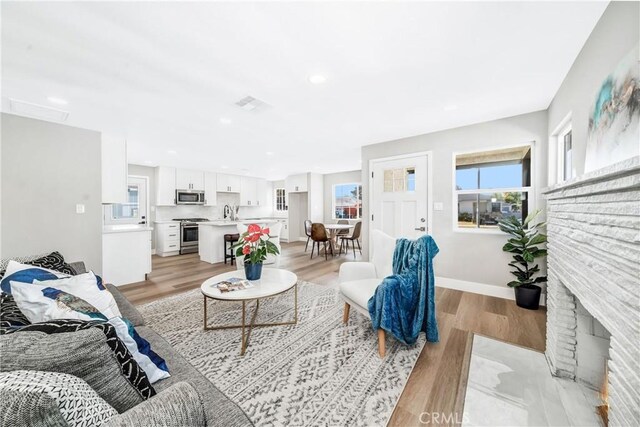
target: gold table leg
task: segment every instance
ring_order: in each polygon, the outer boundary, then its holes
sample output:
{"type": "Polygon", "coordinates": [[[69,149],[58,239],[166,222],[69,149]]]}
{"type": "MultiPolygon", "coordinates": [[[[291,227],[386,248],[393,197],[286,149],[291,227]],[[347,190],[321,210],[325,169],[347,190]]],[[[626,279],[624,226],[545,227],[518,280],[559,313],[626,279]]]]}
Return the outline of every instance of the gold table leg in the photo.
{"type": "Polygon", "coordinates": [[[241,329],[241,345],[240,356],[244,355],[248,346],[250,336],[251,332],[254,327],[283,326],[298,324],[298,290],[297,283],[294,286],[294,316],[293,320],[285,322],[265,323],[255,323],[261,298],[256,299],[256,306],[253,312],[249,325],[246,325],[246,300],[242,300],[242,322],[238,325],[231,325],[209,326],[207,323],[207,298],[215,299],[204,295],[204,330],[217,330],[239,328],[241,329]],[[246,335],[244,330],[248,330],[246,335]]]}

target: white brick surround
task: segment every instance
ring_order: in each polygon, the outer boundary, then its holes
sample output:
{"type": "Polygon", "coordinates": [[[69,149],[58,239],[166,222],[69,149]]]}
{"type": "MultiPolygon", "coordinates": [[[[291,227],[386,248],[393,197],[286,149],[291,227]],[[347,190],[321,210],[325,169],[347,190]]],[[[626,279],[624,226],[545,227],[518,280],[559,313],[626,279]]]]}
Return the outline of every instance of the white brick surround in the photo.
{"type": "Polygon", "coordinates": [[[584,371],[584,366],[578,367],[579,359],[576,347],[580,334],[578,324],[585,310],[599,322],[591,331],[594,336],[605,339],[610,333],[609,364],[609,425],[640,425],[640,156],[628,160],[550,188],[544,191],[547,199],[548,240],[547,331],[546,357],[554,375],[575,379],[584,371]],[[609,333],[598,330],[600,323],[609,333]]]}

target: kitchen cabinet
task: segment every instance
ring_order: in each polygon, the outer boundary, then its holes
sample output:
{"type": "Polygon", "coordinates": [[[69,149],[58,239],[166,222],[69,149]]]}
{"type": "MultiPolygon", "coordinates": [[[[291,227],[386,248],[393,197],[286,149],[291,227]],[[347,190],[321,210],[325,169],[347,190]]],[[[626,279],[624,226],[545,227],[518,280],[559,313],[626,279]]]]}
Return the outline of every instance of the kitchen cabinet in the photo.
{"type": "Polygon", "coordinates": [[[176,169],[172,167],[159,166],[155,168],[156,203],[156,206],[175,206],[176,174],[176,169]]]}
{"type": "Polygon", "coordinates": [[[271,189],[267,180],[258,178],[256,181],[256,204],[259,206],[269,206],[271,198],[270,195],[271,189]]]}
{"type": "Polygon", "coordinates": [[[308,178],[307,174],[299,174],[295,175],[288,176],[285,180],[285,185],[287,193],[304,192],[308,192],[308,178]]]}
{"type": "Polygon", "coordinates": [[[251,177],[246,177],[242,176],[241,179],[240,202],[240,206],[257,206],[257,186],[256,179],[251,177]]]}
{"type": "Polygon", "coordinates": [[[117,286],[138,282],[145,280],[147,274],[151,272],[151,228],[145,227],[137,231],[115,232],[103,233],[102,240],[103,263],[102,270],[102,276],[110,283],[117,286]]]}
{"type": "Polygon", "coordinates": [[[156,254],[162,257],[178,255],[180,250],[180,233],[181,231],[179,222],[169,222],[165,223],[155,223],[156,235],[156,254]]]}
{"type": "Polygon", "coordinates": [[[241,177],[234,175],[222,174],[218,173],[217,176],[217,183],[216,187],[218,192],[233,193],[240,193],[241,189],[241,177]]]}
{"type": "Polygon", "coordinates": [[[204,173],[201,171],[185,169],[176,169],[176,189],[181,190],[197,190],[204,191],[204,173]]]}
{"type": "Polygon", "coordinates": [[[212,172],[205,172],[204,175],[205,206],[217,206],[217,174],[212,172]]]}
{"type": "Polygon", "coordinates": [[[127,203],[127,198],[128,178],[127,149],[126,140],[123,138],[116,138],[102,135],[101,145],[102,187],[102,203],[106,204],[127,203]]]}

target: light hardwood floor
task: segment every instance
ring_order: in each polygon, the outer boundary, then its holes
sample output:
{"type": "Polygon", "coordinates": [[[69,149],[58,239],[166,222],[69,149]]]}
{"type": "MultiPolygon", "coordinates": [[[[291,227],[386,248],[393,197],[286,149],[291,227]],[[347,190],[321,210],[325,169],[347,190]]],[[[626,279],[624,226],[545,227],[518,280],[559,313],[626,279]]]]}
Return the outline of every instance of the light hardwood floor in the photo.
{"type": "MultiPolygon", "coordinates": [[[[474,333],[480,334],[539,351],[544,351],[546,324],[546,310],[531,311],[518,308],[514,301],[442,288],[436,288],[437,315],[440,332],[440,342],[426,345],[418,359],[388,426],[413,426],[458,424],[461,420],[472,338],[474,333]]],[[[146,281],[127,285],[120,288],[128,299],[135,304],[141,304],[197,288],[209,277],[236,268],[234,266],[201,262],[197,254],[165,258],[153,256],[153,270],[146,281]]],[[[352,253],[325,261],[323,256],[309,260],[309,252],[304,253],[304,243],[283,244],[281,267],[295,272],[300,279],[322,285],[336,284],[340,263],[355,260],[352,253]]]]}

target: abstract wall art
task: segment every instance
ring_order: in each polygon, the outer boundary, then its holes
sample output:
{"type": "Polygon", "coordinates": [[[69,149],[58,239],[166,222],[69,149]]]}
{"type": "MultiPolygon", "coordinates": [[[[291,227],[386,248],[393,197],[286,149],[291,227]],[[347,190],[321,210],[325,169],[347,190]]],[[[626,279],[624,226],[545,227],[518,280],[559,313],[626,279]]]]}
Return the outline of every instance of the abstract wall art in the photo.
{"type": "Polygon", "coordinates": [[[640,78],[639,45],[627,54],[612,73],[605,78],[596,94],[594,101],[589,111],[588,137],[585,163],[585,172],[596,170],[632,157],[640,155],[640,78]]]}

